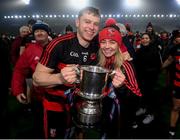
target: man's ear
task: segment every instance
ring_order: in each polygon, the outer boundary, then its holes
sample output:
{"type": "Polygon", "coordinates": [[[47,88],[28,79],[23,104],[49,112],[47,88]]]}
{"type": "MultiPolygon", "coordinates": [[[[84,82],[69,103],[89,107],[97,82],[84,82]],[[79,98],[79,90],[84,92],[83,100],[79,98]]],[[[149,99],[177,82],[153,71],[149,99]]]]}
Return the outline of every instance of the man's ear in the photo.
{"type": "Polygon", "coordinates": [[[76,27],[79,27],[79,19],[78,17],[75,21],[76,27]]]}

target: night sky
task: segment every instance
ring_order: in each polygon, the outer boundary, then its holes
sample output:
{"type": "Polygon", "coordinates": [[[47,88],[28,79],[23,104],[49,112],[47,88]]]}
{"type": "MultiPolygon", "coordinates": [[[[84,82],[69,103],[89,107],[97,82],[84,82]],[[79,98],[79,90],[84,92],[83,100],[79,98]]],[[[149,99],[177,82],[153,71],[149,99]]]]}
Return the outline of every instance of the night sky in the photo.
{"type": "MultiPolygon", "coordinates": [[[[138,30],[143,31],[146,26],[146,24],[150,21],[156,26],[159,31],[164,30],[170,31],[175,28],[180,28],[180,5],[177,4],[176,0],[141,0],[143,5],[143,6],[137,9],[130,9],[122,5],[123,0],[90,0],[90,6],[94,6],[100,9],[101,14],[116,14],[135,14],[146,15],[144,14],[152,15],[156,14],[162,15],[160,14],[166,15],[175,14],[179,16],[175,19],[171,18],[142,18],[136,19],[138,18],[119,18],[117,22],[125,23],[129,23],[133,26],[134,30],[138,30]]],[[[4,16],[25,15],[30,15],[30,16],[38,14],[41,15],[58,14],[56,15],[78,14],[79,10],[75,10],[68,4],[68,0],[31,0],[30,5],[26,5],[22,4],[21,0],[0,0],[0,32],[8,32],[17,33],[20,26],[27,24],[28,19],[4,19],[4,16]]],[[[49,23],[53,30],[57,32],[62,32],[65,27],[67,23],[75,27],[74,19],[70,18],[69,19],[55,18],[57,19],[51,18],[52,19],[46,18],[45,22],[49,23]]],[[[105,18],[104,18],[101,23],[103,27],[103,25],[105,18]]]]}
{"type": "MultiPolygon", "coordinates": [[[[180,13],[180,5],[177,5],[176,1],[174,0],[142,0],[144,6],[140,8],[135,10],[130,10],[125,7],[121,4],[123,0],[89,0],[91,1],[91,5],[94,6],[99,7],[101,11],[101,13],[105,14],[112,13],[139,13],[156,14],[160,13],[163,14],[176,13],[180,13]]],[[[49,14],[50,13],[66,13],[64,14],[78,12],[76,11],[71,10],[71,8],[67,5],[68,0],[31,0],[31,1],[30,5],[24,5],[20,4],[20,0],[1,0],[0,5],[0,12],[1,16],[5,15],[20,14],[30,14],[37,13],[41,14],[45,13],[49,14]]]]}

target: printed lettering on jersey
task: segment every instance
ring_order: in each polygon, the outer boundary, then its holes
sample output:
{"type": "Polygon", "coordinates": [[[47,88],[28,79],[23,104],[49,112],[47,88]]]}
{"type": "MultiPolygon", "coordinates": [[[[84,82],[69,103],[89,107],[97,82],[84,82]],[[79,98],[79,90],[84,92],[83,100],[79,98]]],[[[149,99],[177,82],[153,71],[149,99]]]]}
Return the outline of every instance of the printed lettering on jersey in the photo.
{"type": "Polygon", "coordinates": [[[83,56],[83,62],[87,62],[87,60],[89,53],[87,52],[83,52],[81,53],[83,56]]]}
{"type": "Polygon", "coordinates": [[[83,58],[83,62],[86,62],[87,60],[87,55],[84,55],[83,58]]]}
{"type": "Polygon", "coordinates": [[[70,54],[70,56],[74,57],[79,58],[79,56],[77,52],[71,51],[70,54]]]}

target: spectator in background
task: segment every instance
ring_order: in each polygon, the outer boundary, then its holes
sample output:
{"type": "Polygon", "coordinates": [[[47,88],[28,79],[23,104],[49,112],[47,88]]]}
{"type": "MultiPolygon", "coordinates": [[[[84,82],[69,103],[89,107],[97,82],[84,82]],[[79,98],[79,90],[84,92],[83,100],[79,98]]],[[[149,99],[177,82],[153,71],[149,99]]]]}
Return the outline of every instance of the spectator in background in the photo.
{"type": "Polygon", "coordinates": [[[120,31],[122,36],[123,42],[127,48],[129,53],[132,58],[133,63],[134,62],[136,57],[135,54],[136,56],[135,50],[133,44],[134,40],[134,38],[132,42],[132,33],[131,36],[128,30],[127,32],[126,26],[123,24],[119,23],[115,24],[120,28],[120,31]]]}
{"type": "Polygon", "coordinates": [[[67,25],[65,28],[65,34],[72,33],[73,31],[73,27],[71,25],[67,25]]]}
{"type": "Polygon", "coordinates": [[[161,52],[160,50],[162,57],[165,56],[165,50],[167,49],[169,42],[169,36],[168,32],[164,31],[163,30],[160,34],[160,38],[159,42],[160,40],[161,52]]]}
{"type": "Polygon", "coordinates": [[[159,45],[160,44],[159,40],[159,36],[157,35],[156,34],[153,26],[151,22],[149,22],[146,27],[146,28],[145,32],[149,34],[151,38],[151,44],[154,44],[159,45]]]}
{"type": "Polygon", "coordinates": [[[173,106],[171,110],[170,122],[170,126],[169,133],[170,138],[174,138],[176,130],[177,122],[179,118],[180,108],[180,33],[174,36],[174,47],[170,50],[170,54],[166,61],[163,64],[162,68],[166,68],[169,65],[173,63],[173,65],[171,65],[174,70],[173,71],[173,79],[172,81],[173,85],[172,96],[173,102],[173,106]]]}
{"type": "Polygon", "coordinates": [[[136,31],[135,38],[134,47],[136,52],[140,47],[141,41],[141,35],[139,31],[136,31]]]}
{"type": "Polygon", "coordinates": [[[136,112],[137,117],[138,116],[142,114],[147,113],[144,119],[143,120],[143,124],[148,124],[152,121],[154,120],[154,114],[157,107],[156,104],[158,102],[157,95],[155,95],[153,91],[154,91],[155,85],[157,81],[161,66],[161,60],[159,54],[159,50],[157,46],[155,44],[151,43],[151,36],[147,33],[143,33],[141,37],[141,43],[140,48],[137,50],[136,55],[136,64],[135,64],[137,72],[138,79],[141,91],[143,95],[142,98],[142,105],[140,109],[136,112]]]}
{"type": "Polygon", "coordinates": [[[135,37],[131,29],[131,27],[128,23],[126,24],[125,25],[127,31],[127,35],[128,39],[131,44],[132,47],[134,45],[134,41],[135,37]]]}
{"type": "Polygon", "coordinates": [[[26,84],[27,78],[32,77],[32,75],[40,58],[43,51],[49,42],[48,38],[49,30],[49,25],[43,22],[38,22],[34,24],[32,28],[35,39],[36,42],[27,44],[26,48],[24,52],[19,58],[13,72],[13,75],[11,84],[12,90],[12,94],[17,97],[18,102],[22,103],[23,104],[31,104],[35,122],[34,121],[33,127],[34,125],[34,134],[36,134],[34,138],[43,138],[43,116],[42,99],[44,91],[43,89],[39,87],[40,88],[31,87],[31,91],[30,96],[28,92],[27,94],[26,88],[26,84]]]}
{"type": "Polygon", "coordinates": [[[31,34],[33,30],[32,31],[32,27],[36,22],[36,20],[34,19],[30,19],[27,23],[27,25],[29,28],[31,34]]]}
{"type": "Polygon", "coordinates": [[[4,42],[6,46],[10,49],[10,45],[11,45],[10,39],[7,33],[2,33],[1,36],[2,41],[4,42]]]}
{"type": "MultiPolygon", "coordinates": [[[[29,27],[30,32],[28,36],[27,36],[24,44],[31,43],[35,41],[35,40],[32,30],[32,26],[38,21],[34,19],[31,19],[27,22],[27,26],[29,27]]],[[[22,49],[22,52],[25,48],[24,46],[22,49]]]]}
{"type": "Polygon", "coordinates": [[[19,33],[20,35],[16,37],[12,44],[11,49],[10,56],[11,54],[11,62],[14,67],[19,57],[22,53],[21,51],[20,53],[20,48],[25,45],[24,42],[27,36],[29,35],[30,31],[28,26],[21,26],[19,29],[19,33]]]}

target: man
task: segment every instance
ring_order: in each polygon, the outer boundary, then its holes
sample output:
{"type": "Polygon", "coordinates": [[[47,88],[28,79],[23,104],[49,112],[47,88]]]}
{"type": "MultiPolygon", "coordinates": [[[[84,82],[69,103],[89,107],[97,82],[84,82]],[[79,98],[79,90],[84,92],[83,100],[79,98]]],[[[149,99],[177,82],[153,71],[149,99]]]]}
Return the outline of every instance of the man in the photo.
{"type": "Polygon", "coordinates": [[[47,46],[46,50],[44,50],[43,55],[40,61],[37,66],[34,74],[33,75],[34,85],[40,86],[47,87],[47,93],[45,93],[44,101],[43,102],[45,115],[47,120],[45,123],[46,124],[45,129],[45,134],[46,138],[64,138],[65,130],[67,126],[67,118],[66,113],[68,109],[66,106],[66,97],[64,91],[68,90],[77,79],[75,69],[76,65],[95,65],[97,60],[98,42],[93,40],[97,34],[99,29],[100,19],[100,15],[99,10],[93,7],[86,7],[80,11],[78,17],[76,21],[77,33],[72,33],[63,35],[54,40],[47,46]]]}
{"type": "Polygon", "coordinates": [[[24,26],[20,27],[19,31],[20,35],[16,37],[12,44],[11,49],[11,60],[14,67],[20,55],[20,50],[21,46],[23,46],[25,45],[24,42],[26,36],[27,38],[28,34],[29,36],[30,30],[28,26],[24,26]]]}
{"type": "Polygon", "coordinates": [[[173,64],[171,66],[173,70],[173,77],[172,81],[173,85],[172,94],[173,107],[171,109],[170,121],[169,136],[170,138],[174,138],[176,132],[178,119],[179,119],[180,105],[180,31],[179,33],[175,35],[174,40],[173,39],[174,44],[173,48],[170,50],[170,54],[169,56],[164,63],[163,62],[162,68],[165,68],[171,64],[173,64]]]}
{"type": "MultiPolygon", "coordinates": [[[[26,89],[26,84],[27,80],[26,79],[30,77],[33,73],[38,62],[40,58],[44,48],[46,47],[49,42],[48,38],[49,30],[49,26],[45,23],[40,21],[35,24],[32,26],[34,36],[36,41],[35,43],[30,43],[25,47],[27,47],[24,52],[19,58],[14,69],[11,86],[12,88],[12,93],[17,99],[20,103],[24,104],[28,104],[29,102],[30,96],[29,98],[26,89]]],[[[42,88],[37,88],[37,87],[31,89],[34,97],[31,103],[33,108],[32,108],[34,112],[35,122],[33,125],[35,126],[34,132],[36,133],[35,138],[43,138],[42,131],[43,133],[43,123],[42,102],[42,98],[44,91],[42,88]]]]}
{"type": "Polygon", "coordinates": [[[73,31],[73,27],[71,25],[67,25],[65,28],[65,34],[72,33],[73,31]]]}

